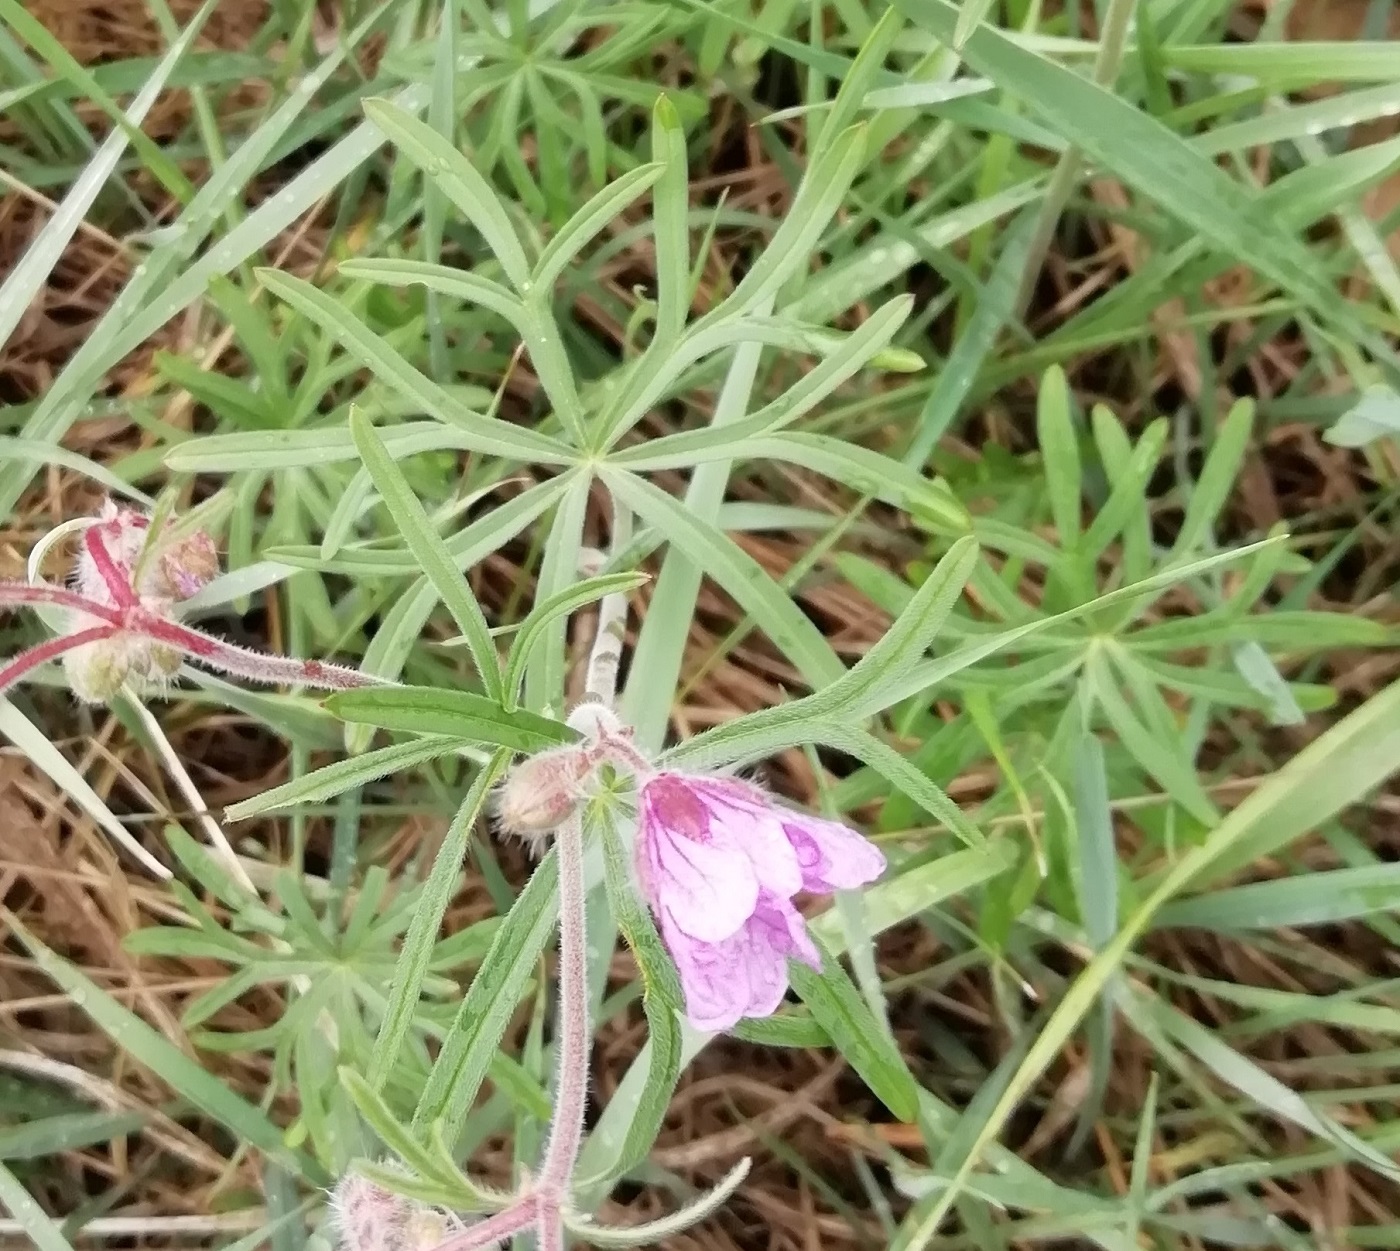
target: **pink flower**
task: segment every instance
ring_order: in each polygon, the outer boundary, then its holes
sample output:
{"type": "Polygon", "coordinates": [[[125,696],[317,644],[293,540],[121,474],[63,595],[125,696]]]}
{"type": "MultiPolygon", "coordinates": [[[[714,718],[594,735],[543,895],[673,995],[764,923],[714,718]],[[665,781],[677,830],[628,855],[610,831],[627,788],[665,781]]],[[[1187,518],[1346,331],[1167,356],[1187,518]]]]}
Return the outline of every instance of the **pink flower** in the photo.
{"type": "Polygon", "coordinates": [[[873,845],[843,825],[780,807],[756,786],[740,780],[662,772],[651,777],[641,786],[636,854],[640,882],[680,974],[689,1021],[697,1028],[714,1031],[730,1028],[741,1018],[770,1016],[782,1002],[788,986],[787,959],[793,958],[819,969],[821,959],[792,900],[800,890],[823,893],[862,885],[881,875],[886,859],[873,845]]]}

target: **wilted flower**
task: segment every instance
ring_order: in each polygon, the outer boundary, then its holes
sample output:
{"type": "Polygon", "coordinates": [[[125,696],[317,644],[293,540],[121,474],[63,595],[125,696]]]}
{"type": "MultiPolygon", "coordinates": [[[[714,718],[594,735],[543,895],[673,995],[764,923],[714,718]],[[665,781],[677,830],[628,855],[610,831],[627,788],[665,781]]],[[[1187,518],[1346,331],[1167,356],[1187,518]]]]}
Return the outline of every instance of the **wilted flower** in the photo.
{"type": "Polygon", "coordinates": [[[641,785],[636,853],[640,882],[678,969],[685,994],[687,1016],[698,1029],[730,1029],[740,1018],[769,1016],[781,1003],[788,985],[786,960],[793,957],[817,969],[821,960],[791,899],[801,890],[823,893],[861,885],[878,877],[885,867],[884,857],[872,844],[845,826],[778,806],[759,788],[742,780],[661,772],[641,785]]]}
{"type": "Polygon", "coordinates": [[[188,659],[233,676],[268,683],[298,683],[325,689],[344,689],[378,683],[378,679],[326,662],[265,655],[224,642],[182,622],[178,607],[214,579],[220,568],[213,539],[203,531],[170,526],[152,537],[149,517],[108,501],[96,517],[80,520],[81,542],[71,589],[42,582],[0,582],[0,611],[25,606],[65,609],[66,631],[0,663],[0,694],[46,661],[62,658],[72,693],[85,701],[101,703],[113,698],[129,680],[137,688],[164,686],[188,659]]]}

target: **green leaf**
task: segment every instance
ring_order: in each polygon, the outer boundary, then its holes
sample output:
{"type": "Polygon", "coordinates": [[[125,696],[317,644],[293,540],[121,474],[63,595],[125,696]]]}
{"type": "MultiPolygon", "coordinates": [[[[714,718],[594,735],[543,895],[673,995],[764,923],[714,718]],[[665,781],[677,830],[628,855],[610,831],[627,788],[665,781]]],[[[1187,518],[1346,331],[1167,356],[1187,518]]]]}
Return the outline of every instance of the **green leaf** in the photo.
{"type": "Polygon", "coordinates": [[[814,936],[823,963],[820,973],[797,961],[790,962],[792,986],[836,1047],[896,1119],[909,1124],[916,1119],[919,1103],[918,1088],[889,1033],[875,1019],[860,993],[832,953],[814,936]]]}
{"type": "Polygon", "coordinates": [[[1254,1105],[1340,1147],[1346,1154],[1392,1180],[1400,1180],[1400,1166],[1379,1150],[1332,1119],[1317,1112],[1301,1095],[1220,1040],[1216,1035],[1155,996],[1129,987],[1125,992],[1126,1017],[1139,1030],[1156,1028],[1192,1053],[1220,1079],[1247,1096],[1254,1105]]]}
{"type": "Polygon", "coordinates": [[[503,775],[511,754],[503,749],[479,771],[447,831],[416,907],[402,946],[366,1075],[369,1086],[377,1090],[385,1085],[411,1027],[445,913],[457,883],[466,855],[469,836],[483,809],[492,786],[503,775]]]}
{"type": "Polygon", "coordinates": [[[1394,913],[1400,906],[1400,864],[1383,862],[1354,868],[1309,872],[1304,875],[1248,884],[1178,901],[1162,909],[1154,924],[1155,928],[1202,928],[1223,932],[1328,925],[1350,920],[1394,913]]]}
{"type": "Polygon", "coordinates": [[[979,559],[979,550],[975,539],[965,537],[955,541],[914,594],[908,605],[880,638],[842,678],[824,691],[814,703],[824,715],[840,712],[847,704],[861,701],[921,658],[934,641],[960,597],[979,559]]]}
{"type": "Polygon", "coordinates": [[[1221,819],[1204,843],[1177,860],[1109,942],[1075,979],[1034,1040],[967,1151],[961,1165],[921,1225],[925,1231],[934,1231],[971,1179],[985,1151],[992,1145],[1021,1101],[1061,1050],[1159,911],[1193,882],[1228,874],[1269,855],[1302,832],[1318,828],[1343,807],[1358,800],[1400,767],[1400,683],[1395,683],[1312,742],[1221,819]]]}
{"type": "Polygon", "coordinates": [[[1071,416],[1068,384],[1064,371],[1057,366],[1047,371],[1039,388],[1037,404],[1037,428],[1052,516],[1062,548],[1074,547],[1080,531],[1082,483],[1078,441],[1071,416]]]}
{"type": "Polygon", "coordinates": [[[37,965],[124,1053],[148,1069],[192,1105],[237,1136],[239,1140],[279,1161],[297,1176],[319,1183],[324,1174],[311,1160],[287,1148],[280,1130],[256,1107],[240,1098],[221,1080],[203,1069],[163,1036],[34,937],[7,909],[1,915],[37,965]]]}
{"type": "MultiPolygon", "coordinates": [[[[1360,319],[1348,308],[1322,266],[1293,232],[1283,228],[1253,188],[1235,179],[1155,118],[1083,76],[1021,46],[1016,40],[984,23],[971,33],[961,54],[973,69],[1032,107],[1057,132],[1099,166],[1162,207],[1228,257],[1247,264],[1314,309],[1324,312],[1343,326],[1360,328],[1360,319]]],[[[953,39],[963,12],[949,0],[896,0],[896,6],[940,41],[953,39]]],[[[1236,50],[1223,47],[1215,51],[1228,55],[1236,50]]]]}
{"type": "MultiPolygon", "coordinates": [[[[649,1063],[647,1078],[629,1115],[626,1135],[609,1154],[606,1168],[580,1183],[585,1189],[600,1185],[631,1172],[647,1157],[662,1126],[680,1073],[681,1035],[679,1020],[683,999],[677,973],[646,910],[639,905],[627,856],[610,816],[600,822],[608,896],[620,929],[637,963],[643,985],[643,1004],[648,1023],[649,1063]]],[[[596,1157],[607,1143],[589,1141],[596,1157]]]]}
{"type": "MultiPolygon", "coordinates": [[[[160,59],[122,117],[125,125],[114,127],[18,260],[11,257],[11,268],[0,287],[0,344],[8,341],[23,315],[43,288],[57,263],[103,189],[108,186],[129,141],[146,139],[139,127],[161,94],[171,74],[184,57],[218,2],[206,0],[160,59]]],[[[57,52],[64,53],[61,43],[25,8],[6,0],[6,16],[24,35],[52,40],[57,52]]],[[[146,140],[153,155],[160,157],[160,149],[146,140]]]]}
{"type": "Polygon", "coordinates": [[[239,821],[312,803],[322,803],[364,785],[406,771],[461,749],[463,741],[442,735],[433,735],[403,743],[395,743],[334,764],[328,764],[224,809],[224,821],[239,821]]]}
{"type": "Polygon", "coordinates": [[[80,1149],[137,1133],[148,1124],[149,1118],[145,1113],[96,1111],[57,1114],[12,1125],[0,1126],[0,1160],[29,1160],[80,1149]]]}
{"type": "Polygon", "coordinates": [[[490,699],[472,693],[429,687],[362,688],[334,693],[325,700],[327,709],[345,721],[403,732],[438,735],[530,753],[574,741],[577,735],[561,722],[523,710],[509,711],[490,699]]]}
{"type": "Polygon", "coordinates": [[[483,177],[446,137],[387,100],[375,98],[364,101],[365,115],[408,159],[412,161],[482,235],[517,291],[528,290],[531,268],[502,202],[483,177]]]}
{"type": "Polygon", "coordinates": [[[439,1121],[444,1125],[446,1138],[451,1140],[459,1130],[495,1057],[500,1042],[514,1014],[521,994],[555,927],[558,915],[557,892],[557,863],[552,852],[541,862],[498,930],[449,1030],[415,1112],[413,1127],[418,1132],[439,1121]]]}
{"type": "Polygon", "coordinates": [[[500,284],[471,271],[443,264],[396,258],[355,258],[342,262],[338,270],[343,276],[391,286],[421,285],[429,290],[480,306],[498,314],[518,329],[525,324],[525,308],[521,300],[500,284]]]}
{"type": "Polygon", "coordinates": [[[1186,555],[1196,550],[1211,533],[1216,520],[1235,487],[1252,431],[1255,409],[1252,400],[1242,399],[1233,404],[1216,434],[1199,477],[1192,487],[1181,528],[1172,549],[1173,556],[1186,555]]]}
{"type": "Polygon", "coordinates": [[[812,686],[818,688],[838,679],[846,672],[825,638],[754,558],[709,523],[661,489],[633,475],[604,469],[601,474],[614,494],[664,535],[689,559],[712,576],[745,609],[812,686]]]}
{"type": "Polygon", "coordinates": [[[0,1203],[16,1220],[36,1251],[74,1251],[58,1225],[29,1194],[12,1171],[0,1162],[0,1203]]]}
{"type": "Polygon", "coordinates": [[[586,579],[535,605],[522,623],[513,641],[507,660],[503,685],[507,707],[512,707],[517,700],[526,665],[533,649],[549,624],[571,614],[581,607],[614,593],[624,594],[645,584],[650,578],[643,572],[618,572],[586,579]]]}
{"type": "Polygon", "coordinates": [[[1324,440],[1337,446],[1350,448],[1363,447],[1383,437],[1395,437],[1400,434],[1400,393],[1381,383],[1367,388],[1352,407],[1324,432],[1324,440]]]}
{"type": "Polygon", "coordinates": [[[592,239],[629,204],[657,182],[665,168],[657,162],[634,168],[598,192],[578,210],[544,248],[531,280],[533,291],[549,293],[567,266],[592,239]]]}
{"type": "MultiPolygon", "coordinates": [[[[25,424],[23,434],[28,440],[55,441],[80,417],[107,372],[185,308],[206,294],[210,278],[233,270],[255,256],[372,155],[382,142],[368,124],[356,127],[321,154],[175,277],[175,268],[192,258],[212,227],[231,206],[243,204],[247,186],[319,91],[376,25],[389,5],[383,4],[370,11],[288,97],[209,177],[172,225],[178,243],[149,258],[108,309],[97,329],[87,336],[25,424]]],[[[0,511],[10,512],[30,475],[0,468],[0,511]]],[[[417,107],[427,98],[426,88],[414,85],[395,97],[404,107],[417,107]]]]}
{"type": "Polygon", "coordinates": [[[832,140],[829,147],[818,155],[808,169],[789,210],[770,242],[742,279],[731,295],[696,324],[703,327],[741,315],[776,293],[800,267],[807,264],[832,217],[839,208],[865,157],[865,127],[854,125],[832,140]]]}
{"type": "Polygon", "coordinates": [[[417,370],[403,356],[346,310],[343,303],[308,283],[278,271],[259,270],[259,278],[268,289],[337,338],[354,356],[387,384],[462,435],[469,449],[487,454],[554,464],[569,463],[575,456],[567,446],[531,430],[472,411],[454,399],[450,393],[417,370]]]}
{"type": "Polygon", "coordinates": [[[905,757],[872,734],[844,721],[797,722],[807,727],[807,741],[816,741],[853,755],[875,770],[900,792],[941,822],[968,845],[974,847],[982,846],[986,840],[977,828],[943,790],[905,757]]]}
{"type": "Polygon", "coordinates": [[[663,168],[653,193],[653,233],[656,253],[657,317],[653,345],[658,356],[676,342],[685,324],[691,303],[689,289],[690,256],[688,223],[689,203],[688,168],[685,135],[675,108],[665,95],[660,95],[653,111],[652,128],[652,157],[663,168]]]}
{"type": "Polygon", "coordinates": [[[487,697],[499,704],[503,690],[499,655],[475,594],[406,478],[364,414],[352,406],[349,424],[363,462],[402,536],[464,635],[487,697]]]}
{"type": "Polygon", "coordinates": [[[455,1200],[464,1207],[477,1208],[481,1197],[473,1193],[458,1170],[447,1171],[435,1153],[423,1145],[414,1134],[399,1122],[373,1085],[353,1069],[342,1067],[338,1071],[339,1081],[361,1115],[383,1144],[420,1180],[437,1190],[446,1191],[445,1200],[455,1200]]]}
{"type": "MultiPolygon", "coordinates": [[[[950,428],[974,384],[978,372],[1003,329],[1014,320],[1016,300],[1028,260],[1035,222],[1034,214],[1024,213],[1009,227],[1001,246],[1001,251],[973,308],[973,313],[937,375],[917,419],[914,437],[903,459],[910,466],[922,469],[945,433],[950,428]]],[[[957,83],[933,84],[947,88],[961,85],[957,83]]]]}

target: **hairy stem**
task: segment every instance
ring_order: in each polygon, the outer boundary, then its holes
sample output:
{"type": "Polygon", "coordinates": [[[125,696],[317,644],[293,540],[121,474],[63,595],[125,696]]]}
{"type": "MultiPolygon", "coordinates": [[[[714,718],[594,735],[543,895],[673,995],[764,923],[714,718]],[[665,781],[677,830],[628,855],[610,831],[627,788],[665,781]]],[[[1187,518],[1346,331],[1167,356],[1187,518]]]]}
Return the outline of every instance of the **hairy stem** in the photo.
{"type": "Polygon", "coordinates": [[[99,526],[93,526],[84,531],[83,542],[85,548],[116,606],[122,609],[133,607],[137,602],[137,596],[128,579],[121,574],[112,558],[99,526]]]}
{"type": "Polygon", "coordinates": [[[143,609],[131,614],[130,628],[135,632],[173,647],[204,665],[244,679],[271,685],[301,685],[330,690],[346,690],[371,685],[384,685],[383,680],[351,668],[315,660],[304,660],[262,653],[228,643],[189,626],[175,623],[143,609]]]}
{"type": "Polygon", "coordinates": [[[532,1199],[522,1198],[510,1207],[446,1239],[435,1246],[432,1251],[481,1251],[485,1248],[492,1247],[535,1223],[537,1216],[537,1204],[532,1199]]]}
{"type": "MultiPolygon", "coordinates": [[[[585,688],[587,697],[602,703],[611,710],[615,702],[618,671],[625,642],[629,605],[626,594],[613,593],[604,597],[599,605],[597,627],[586,671],[585,688]]],[[[632,521],[629,511],[614,497],[612,501],[613,514],[611,544],[612,554],[617,555],[631,539],[632,521]]],[[[582,570],[586,575],[596,573],[603,563],[601,553],[591,553],[596,568],[582,570]]]]}
{"type": "Polygon", "coordinates": [[[28,583],[9,580],[0,580],[0,608],[11,606],[56,606],[83,613],[111,626],[122,626],[123,619],[120,611],[90,600],[75,592],[45,583],[28,583]]]}
{"type": "Polygon", "coordinates": [[[111,625],[98,625],[70,634],[60,635],[27,649],[11,659],[0,670],[0,695],[31,670],[80,646],[112,637],[118,631],[111,625]]]}
{"type": "Polygon", "coordinates": [[[559,1205],[540,1200],[536,1221],[536,1251],[564,1251],[564,1232],[559,1205]]]}
{"type": "Polygon", "coordinates": [[[576,813],[557,831],[555,844],[558,861],[560,910],[559,1035],[557,1047],[554,1116],[536,1188],[543,1199],[559,1202],[567,1197],[582,1138],[588,1090],[590,1031],[587,978],[586,923],[586,895],[581,818],[576,813]]]}

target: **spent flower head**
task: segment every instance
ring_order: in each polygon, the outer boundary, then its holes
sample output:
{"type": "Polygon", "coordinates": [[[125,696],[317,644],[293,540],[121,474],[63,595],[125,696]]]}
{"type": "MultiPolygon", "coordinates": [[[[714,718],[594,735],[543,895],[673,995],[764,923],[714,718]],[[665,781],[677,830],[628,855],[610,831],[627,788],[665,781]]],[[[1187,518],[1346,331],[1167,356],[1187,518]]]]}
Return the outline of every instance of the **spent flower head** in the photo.
{"type": "Polygon", "coordinates": [[[108,501],[97,515],[78,525],[81,539],[70,588],[37,581],[0,581],[0,610],[28,606],[64,609],[64,632],[0,664],[0,695],[44,662],[62,657],[70,687],[78,698],[98,704],[112,699],[128,682],[139,691],[166,686],[186,659],[252,682],[342,689],[376,683],[378,679],[335,664],[267,655],[223,641],[180,621],[179,605],[207,585],[219,572],[218,552],[209,534],[165,525],[157,533],[146,515],[108,501]]]}

